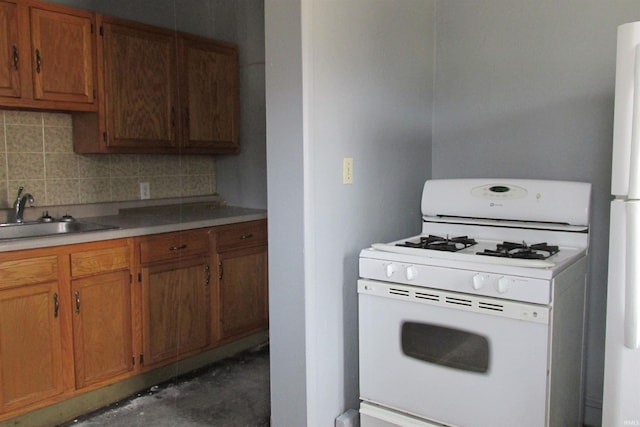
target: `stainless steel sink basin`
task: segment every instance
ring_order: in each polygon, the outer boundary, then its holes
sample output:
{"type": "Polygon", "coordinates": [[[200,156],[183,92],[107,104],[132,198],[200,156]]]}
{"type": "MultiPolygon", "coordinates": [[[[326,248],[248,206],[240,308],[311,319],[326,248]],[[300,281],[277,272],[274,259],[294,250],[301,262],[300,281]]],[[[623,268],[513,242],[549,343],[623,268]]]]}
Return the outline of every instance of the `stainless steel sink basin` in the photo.
{"type": "Polygon", "coordinates": [[[8,223],[0,224],[0,240],[4,240],[30,238],[42,237],[56,235],[60,235],[72,233],[79,233],[115,229],[119,227],[74,220],[76,221],[66,222],[59,221],[53,222],[39,222],[39,221],[19,223],[8,223]]]}

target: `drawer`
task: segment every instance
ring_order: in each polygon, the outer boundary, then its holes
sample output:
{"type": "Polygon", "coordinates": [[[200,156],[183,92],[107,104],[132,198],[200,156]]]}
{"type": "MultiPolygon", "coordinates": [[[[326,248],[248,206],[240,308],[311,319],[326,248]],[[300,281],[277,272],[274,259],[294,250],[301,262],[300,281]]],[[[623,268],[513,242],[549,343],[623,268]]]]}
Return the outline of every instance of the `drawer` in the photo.
{"type": "Polygon", "coordinates": [[[222,252],[228,250],[249,247],[267,245],[267,224],[265,220],[259,220],[257,221],[252,221],[227,225],[216,228],[216,247],[218,252],[222,252]]]}
{"type": "Polygon", "coordinates": [[[175,232],[156,235],[140,239],[139,241],[140,253],[140,263],[145,264],[166,260],[172,260],[180,257],[209,254],[209,240],[207,231],[200,229],[179,232],[175,232]]]}
{"type": "Polygon", "coordinates": [[[76,277],[121,270],[129,269],[130,265],[130,253],[129,246],[117,246],[119,247],[100,248],[72,253],[71,256],[71,273],[72,277],[76,277]]]}
{"type": "Polygon", "coordinates": [[[15,286],[27,285],[58,280],[58,258],[55,254],[50,256],[34,257],[30,258],[0,261],[0,288],[7,288],[15,286]]]}

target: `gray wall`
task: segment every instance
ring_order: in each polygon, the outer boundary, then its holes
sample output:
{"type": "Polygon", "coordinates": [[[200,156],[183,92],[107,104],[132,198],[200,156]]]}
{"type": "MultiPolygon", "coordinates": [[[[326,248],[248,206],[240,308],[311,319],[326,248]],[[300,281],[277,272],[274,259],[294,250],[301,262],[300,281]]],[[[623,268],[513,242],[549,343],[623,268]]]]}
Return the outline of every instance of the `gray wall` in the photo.
{"type": "Polygon", "coordinates": [[[437,2],[436,28],[437,40],[433,148],[433,177],[438,178],[463,177],[508,177],[588,181],[593,184],[591,258],[591,271],[589,297],[586,389],[587,421],[594,425],[599,423],[602,398],[608,233],[608,219],[616,37],[616,29],[619,24],[640,19],[640,5],[637,0],[531,1],[497,0],[442,0],[437,2]]]}
{"type": "Polygon", "coordinates": [[[266,26],[266,84],[270,282],[272,417],[273,426],[329,426],[344,409],[357,407],[358,390],[357,307],[356,281],[358,252],[372,242],[420,232],[419,200],[423,181],[430,176],[430,151],[433,57],[433,2],[421,0],[375,0],[327,1],[267,0],[265,4],[266,26]],[[354,158],[354,184],[342,185],[342,158],[354,158]]]}

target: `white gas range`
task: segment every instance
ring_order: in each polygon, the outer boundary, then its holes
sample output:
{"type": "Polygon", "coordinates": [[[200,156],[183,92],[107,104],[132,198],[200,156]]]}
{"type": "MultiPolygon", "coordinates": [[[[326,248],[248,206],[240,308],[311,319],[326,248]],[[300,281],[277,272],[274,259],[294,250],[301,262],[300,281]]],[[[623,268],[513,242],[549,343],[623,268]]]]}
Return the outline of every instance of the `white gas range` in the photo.
{"type": "Polygon", "coordinates": [[[360,254],[359,304],[361,421],[363,426],[445,425],[464,427],[514,425],[532,426],[579,425],[582,415],[582,350],[589,230],[590,184],[573,182],[532,180],[461,179],[426,181],[422,198],[423,227],[422,234],[365,249],[360,254]]]}

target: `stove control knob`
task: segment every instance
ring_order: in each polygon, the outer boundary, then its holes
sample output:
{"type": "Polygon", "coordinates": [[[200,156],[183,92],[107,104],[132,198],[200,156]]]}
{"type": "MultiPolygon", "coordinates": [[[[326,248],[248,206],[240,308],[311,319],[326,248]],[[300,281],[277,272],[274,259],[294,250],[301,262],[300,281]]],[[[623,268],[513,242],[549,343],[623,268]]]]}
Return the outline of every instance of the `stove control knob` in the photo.
{"type": "Polygon", "coordinates": [[[397,270],[397,266],[394,264],[388,263],[390,264],[386,264],[385,269],[385,273],[387,278],[391,278],[395,273],[397,270]]]}
{"type": "Polygon", "coordinates": [[[414,280],[417,276],[418,272],[415,266],[407,266],[405,269],[405,276],[407,280],[414,280]]]}
{"type": "Polygon", "coordinates": [[[496,290],[500,293],[505,293],[508,291],[509,279],[505,277],[500,277],[496,283],[496,290]]]}
{"type": "Polygon", "coordinates": [[[479,274],[480,273],[473,275],[472,281],[472,285],[473,289],[478,290],[482,288],[485,284],[487,281],[488,277],[487,275],[479,274]]]}

